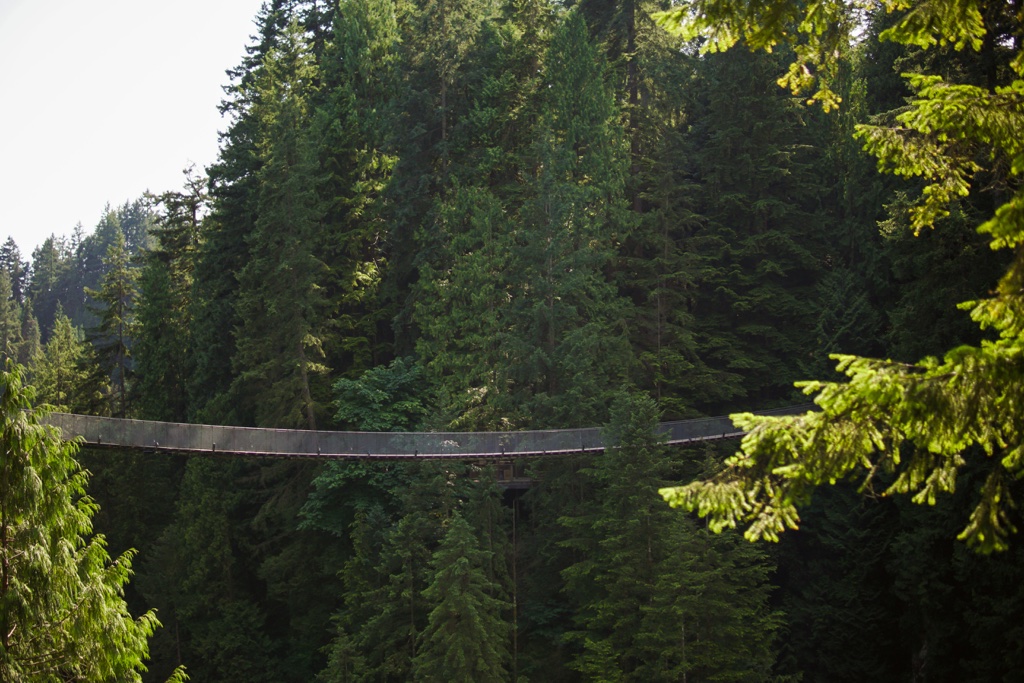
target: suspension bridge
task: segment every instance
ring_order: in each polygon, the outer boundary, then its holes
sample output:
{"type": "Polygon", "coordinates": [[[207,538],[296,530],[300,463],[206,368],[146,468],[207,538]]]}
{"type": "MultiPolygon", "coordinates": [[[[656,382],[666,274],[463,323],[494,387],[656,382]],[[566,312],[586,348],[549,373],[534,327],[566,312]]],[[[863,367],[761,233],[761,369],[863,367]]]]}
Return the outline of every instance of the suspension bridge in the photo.
{"type": "MultiPolygon", "coordinates": [[[[293,430],[173,423],[58,413],[51,413],[46,419],[47,423],[60,429],[65,439],[79,438],[89,447],[142,450],[173,453],[280,458],[345,459],[434,458],[503,460],[550,455],[598,452],[606,448],[600,428],[489,432],[364,432],[293,430]]],[[[657,430],[667,444],[684,444],[741,437],[744,432],[737,430],[728,415],[660,423],[657,430]]],[[[757,412],[764,415],[796,414],[811,409],[811,404],[757,412]]]]}

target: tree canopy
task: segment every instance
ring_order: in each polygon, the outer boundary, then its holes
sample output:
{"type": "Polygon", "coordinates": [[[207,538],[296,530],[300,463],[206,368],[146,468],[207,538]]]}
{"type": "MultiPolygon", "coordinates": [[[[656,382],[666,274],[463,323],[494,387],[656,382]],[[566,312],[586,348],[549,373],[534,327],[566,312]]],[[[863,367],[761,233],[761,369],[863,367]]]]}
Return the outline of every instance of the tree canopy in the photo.
{"type": "MultiPolygon", "coordinates": [[[[10,362],[0,374],[0,550],[0,679],[7,681],[140,681],[148,651],[148,640],[159,624],[152,610],[135,619],[130,615],[122,593],[131,573],[132,551],[110,560],[104,537],[92,534],[91,518],[98,508],[84,493],[88,475],[76,462],[77,443],[62,441],[58,430],[39,424],[43,412],[32,408],[34,390],[24,384],[23,369],[10,362]]],[[[173,679],[185,680],[180,670],[173,679]]]]}
{"type": "MultiPolygon", "coordinates": [[[[918,234],[944,220],[958,202],[986,191],[994,198],[995,211],[977,227],[993,248],[1013,251],[1009,266],[991,296],[960,305],[988,336],[977,345],[960,345],[941,356],[908,363],[833,355],[847,382],[815,381],[798,384],[820,408],[802,416],[771,418],[739,414],[735,423],[750,432],[723,472],[708,480],[662,490],[670,503],[708,515],[716,530],[749,522],[747,537],[777,539],[779,531],[799,525],[798,506],[808,503],[814,487],[861,473],[862,490],[912,494],[914,502],[934,504],[940,494],[954,492],[965,468],[981,468],[985,473],[973,510],[959,537],[982,552],[1005,549],[1015,527],[1010,484],[1024,473],[1024,429],[1020,400],[1024,377],[1024,199],[1024,140],[1024,53],[1020,48],[1021,15],[1013,17],[1015,32],[996,47],[1009,53],[1009,70],[979,85],[936,74],[915,72],[906,76],[914,98],[892,122],[858,125],[857,134],[882,171],[921,180],[920,198],[909,209],[909,227],[918,234]]],[[[836,61],[825,48],[834,27],[851,26],[861,8],[860,3],[750,3],[688,2],[661,16],[666,26],[687,36],[705,35],[707,50],[724,49],[741,39],[755,49],[796,41],[796,61],[782,84],[807,88],[815,66],[821,76],[815,96],[828,106],[839,103],[829,92],[829,74],[836,61]],[[796,35],[788,33],[793,24],[800,25],[796,35]]],[[[984,2],[937,1],[912,4],[888,1],[885,8],[899,17],[881,37],[923,49],[979,50],[995,28],[982,21],[984,2]]]]}

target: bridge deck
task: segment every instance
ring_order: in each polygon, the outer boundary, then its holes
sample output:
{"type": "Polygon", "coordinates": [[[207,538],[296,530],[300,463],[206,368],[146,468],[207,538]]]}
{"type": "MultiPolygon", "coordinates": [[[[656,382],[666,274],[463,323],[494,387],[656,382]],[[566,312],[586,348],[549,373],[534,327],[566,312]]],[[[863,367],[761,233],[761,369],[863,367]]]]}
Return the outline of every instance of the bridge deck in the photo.
{"type": "MultiPolygon", "coordinates": [[[[428,432],[394,433],[291,430],[170,423],[53,413],[46,418],[48,423],[61,429],[66,438],[81,437],[88,446],[162,451],[180,453],[289,458],[467,458],[500,459],[601,451],[605,446],[599,428],[503,432],[428,432]]],[[[661,423],[657,429],[670,445],[737,437],[742,435],[726,416],[661,423]]],[[[806,411],[809,405],[764,412],[764,414],[783,414],[806,411]]]]}

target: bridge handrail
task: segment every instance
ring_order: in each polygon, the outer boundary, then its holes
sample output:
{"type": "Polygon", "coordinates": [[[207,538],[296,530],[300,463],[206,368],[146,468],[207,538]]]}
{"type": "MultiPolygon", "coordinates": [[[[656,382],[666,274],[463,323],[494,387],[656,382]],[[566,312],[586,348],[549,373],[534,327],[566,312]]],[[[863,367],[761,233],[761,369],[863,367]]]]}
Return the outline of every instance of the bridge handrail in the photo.
{"type": "MultiPolygon", "coordinates": [[[[51,413],[46,420],[69,437],[82,437],[88,445],[161,450],[191,453],[209,453],[285,457],[431,457],[435,458],[508,457],[595,451],[605,449],[600,427],[498,432],[367,432],[298,430],[175,423],[57,413],[51,413]]],[[[742,434],[732,423],[727,415],[661,423],[657,429],[669,443],[682,443],[738,436],[742,434]]],[[[757,412],[761,414],[782,414],[807,411],[812,405],[757,412]]]]}

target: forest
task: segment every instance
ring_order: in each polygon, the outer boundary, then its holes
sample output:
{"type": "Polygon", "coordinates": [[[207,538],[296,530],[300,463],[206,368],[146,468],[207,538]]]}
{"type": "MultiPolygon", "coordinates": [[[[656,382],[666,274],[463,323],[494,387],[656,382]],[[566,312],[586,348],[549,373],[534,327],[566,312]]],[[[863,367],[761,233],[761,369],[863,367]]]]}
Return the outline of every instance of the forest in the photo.
{"type": "MultiPolygon", "coordinates": [[[[1024,672],[1024,553],[1019,541],[996,553],[979,553],[957,540],[983,474],[967,465],[957,489],[924,506],[900,496],[862,495],[851,482],[813,491],[798,524],[775,543],[756,542],[667,504],[658,490],[718,474],[738,442],[668,447],[653,435],[659,421],[783,407],[807,401],[795,381],[839,378],[831,354],[854,354],[910,363],[989,338],[959,305],[993,292],[1012,259],[977,228],[1018,188],[1009,170],[975,168],[977,192],[957,194],[927,230],[916,224],[915,199],[926,183],[912,173],[881,174],[856,125],[894,126],[916,93],[912,75],[931,74],[994,91],[1019,79],[1024,20],[1019,2],[977,2],[986,38],[973,48],[885,40],[908,7],[864,4],[835,54],[826,98],[809,97],[779,85],[801,47],[720,50],[657,24],[661,0],[266,0],[243,62],[226,75],[220,158],[207,169],[184,169],[182,185],[109,208],[91,231],[49,237],[26,258],[11,238],[0,249],[0,346],[35,388],[34,402],[59,411],[163,421],[279,428],[372,431],[498,431],[601,426],[613,447],[602,453],[534,458],[523,465],[528,488],[500,487],[493,462],[330,461],[195,457],[81,449],[96,528],[112,557],[131,559],[122,590],[131,615],[155,614],[144,681],[166,681],[183,665],[191,680],[207,682],[525,681],[1014,681],[1024,672]]],[[[1007,497],[1022,494],[1019,478],[1006,484],[1007,497]]]]}

